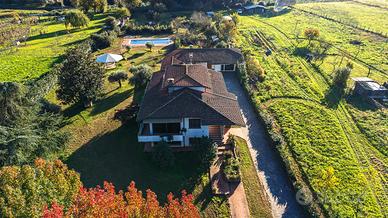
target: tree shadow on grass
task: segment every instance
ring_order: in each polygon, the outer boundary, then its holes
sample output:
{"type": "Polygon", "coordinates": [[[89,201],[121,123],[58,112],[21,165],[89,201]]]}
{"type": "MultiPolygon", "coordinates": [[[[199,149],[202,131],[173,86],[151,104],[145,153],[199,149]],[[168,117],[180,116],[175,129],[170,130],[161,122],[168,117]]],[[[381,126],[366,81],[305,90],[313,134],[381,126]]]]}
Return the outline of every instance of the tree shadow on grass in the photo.
{"type": "Polygon", "coordinates": [[[130,60],[128,61],[136,59],[146,54],[148,52],[143,52],[139,53],[136,53],[127,58],[127,60],[130,60]]]}
{"type": "Polygon", "coordinates": [[[185,189],[190,193],[194,186],[192,182],[196,180],[197,175],[193,161],[193,155],[189,153],[177,153],[175,165],[167,170],[162,170],[153,162],[149,154],[143,152],[143,145],[137,142],[137,136],[138,128],[135,120],[130,120],[125,124],[118,128],[105,134],[96,136],[69,156],[66,163],[69,167],[79,172],[84,186],[89,187],[93,187],[97,185],[102,185],[105,180],[113,183],[117,190],[125,190],[131,181],[135,181],[139,189],[143,191],[147,189],[151,189],[159,196],[159,200],[166,201],[166,195],[170,192],[179,197],[180,190],[185,189]]]}
{"type": "Polygon", "coordinates": [[[58,30],[58,31],[42,34],[35,35],[28,38],[28,41],[31,41],[39,39],[45,39],[49,38],[56,37],[63,35],[68,34],[67,30],[58,30]]]}
{"type": "Polygon", "coordinates": [[[114,107],[120,103],[134,94],[134,89],[130,89],[120,93],[116,93],[99,100],[95,105],[92,110],[91,113],[92,116],[105,112],[114,107]]]}
{"type": "Polygon", "coordinates": [[[331,86],[327,92],[326,93],[323,102],[326,105],[330,108],[334,108],[333,109],[337,108],[341,100],[344,96],[345,93],[344,88],[336,86],[337,85],[331,85],[331,86]]]}

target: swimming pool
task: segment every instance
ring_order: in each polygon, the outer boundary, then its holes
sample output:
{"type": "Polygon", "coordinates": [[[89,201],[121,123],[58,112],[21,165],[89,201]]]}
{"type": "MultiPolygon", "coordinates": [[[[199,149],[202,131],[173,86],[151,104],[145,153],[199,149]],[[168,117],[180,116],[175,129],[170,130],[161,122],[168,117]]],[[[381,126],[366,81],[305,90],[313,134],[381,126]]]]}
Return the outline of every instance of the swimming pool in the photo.
{"type": "Polygon", "coordinates": [[[136,45],[141,46],[139,45],[144,45],[148,42],[150,42],[154,44],[155,46],[166,45],[172,44],[172,40],[169,38],[153,38],[145,39],[141,38],[143,39],[131,39],[129,42],[130,45],[136,45]]]}

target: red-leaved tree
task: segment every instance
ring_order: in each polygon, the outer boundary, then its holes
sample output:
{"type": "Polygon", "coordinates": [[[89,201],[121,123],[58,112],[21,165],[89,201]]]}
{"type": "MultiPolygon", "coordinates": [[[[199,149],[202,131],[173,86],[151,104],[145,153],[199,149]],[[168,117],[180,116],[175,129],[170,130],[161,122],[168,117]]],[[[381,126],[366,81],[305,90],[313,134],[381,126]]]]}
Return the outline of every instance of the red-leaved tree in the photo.
{"type": "Polygon", "coordinates": [[[116,194],[114,187],[111,183],[104,182],[104,187],[102,188],[98,186],[95,188],[81,188],[78,194],[74,200],[70,208],[66,211],[64,211],[63,207],[54,202],[50,207],[45,206],[43,210],[43,218],[50,218],[75,217],[117,217],[124,218],[137,217],[160,218],[164,217],[179,218],[200,218],[199,212],[193,203],[193,196],[182,191],[181,199],[175,198],[171,192],[167,197],[167,203],[163,206],[160,205],[155,193],[148,189],[144,198],[141,191],[137,190],[134,182],[131,182],[128,189],[125,193],[121,191],[116,194]]]}

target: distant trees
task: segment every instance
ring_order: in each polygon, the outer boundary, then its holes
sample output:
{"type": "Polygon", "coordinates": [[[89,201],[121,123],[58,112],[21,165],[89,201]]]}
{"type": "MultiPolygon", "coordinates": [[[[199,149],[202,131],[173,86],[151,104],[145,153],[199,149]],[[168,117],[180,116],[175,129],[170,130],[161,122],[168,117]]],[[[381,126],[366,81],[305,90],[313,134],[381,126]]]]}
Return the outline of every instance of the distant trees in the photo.
{"type": "Polygon", "coordinates": [[[117,82],[119,84],[119,88],[123,87],[122,86],[122,81],[127,80],[128,78],[128,74],[122,71],[118,71],[120,72],[115,72],[109,75],[108,80],[109,82],[114,83],[112,82],[117,82]]]}
{"type": "Polygon", "coordinates": [[[72,103],[83,102],[85,107],[89,107],[101,92],[103,84],[103,79],[105,71],[103,67],[97,63],[91,56],[90,51],[90,46],[84,44],[68,50],[64,55],[64,59],[59,68],[59,80],[58,82],[59,86],[57,92],[57,97],[65,103],[72,103]]]}
{"type": "Polygon", "coordinates": [[[70,26],[74,28],[77,28],[87,26],[90,20],[89,19],[85,14],[78,10],[72,10],[65,13],[65,24],[66,28],[69,28],[70,26]]]}
{"type": "Polygon", "coordinates": [[[77,196],[81,186],[82,185],[78,174],[74,171],[69,169],[59,160],[52,162],[46,161],[42,159],[37,159],[33,166],[26,165],[22,166],[11,166],[0,168],[0,214],[4,217],[42,217],[43,206],[56,202],[65,208],[68,209],[73,199],[77,196]]]}
{"type": "Polygon", "coordinates": [[[170,193],[167,197],[167,201],[165,205],[161,206],[155,193],[148,189],[144,199],[142,192],[137,189],[134,182],[131,182],[126,192],[122,192],[116,193],[114,186],[110,183],[104,182],[104,187],[89,188],[91,189],[82,188],[75,198],[74,202],[68,210],[64,210],[62,205],[55,203],[53,203],[51,207],[45,207],[43,213],[43,218],[61,217],[61,215],[65,215],[65,217],[151,217],[176,217],[199,218],[200,216],[199,212],[193,203],[193,196],[182,191],[181,199],[176,198],[170,193]]]}
{"type": "Polygon", "coordinates": [[[79,5],[86,14],[89,10],[93,9],[94,13],[102,13],[106,11],[108,5],[107,0],[79,0],[79,5]]]}
{"type": "Polygon", "coordinates": [[[152,69],[150,66],[143,64],[142,65],[134,66],[133,65],[130,69],[130,71],[133,75],[129,80],[131,84],[133,84],[140,87],[144,87],[148,82],[150,79],[152,75],[152,69]]]}
{"type": "Polygon", "coordinates": [[[123,8],[118,8],[113,11],[114,15],[117,19],[121,19],[122,20],[123,18],[130,17],[131,15],[130,11],[126,8],[122,7],[123,8]]]}
{"type": "Polygon", "coordinates": [[[304,30],[304,35],[308,40],[308,47],[311,43],[311,41],[319,37],[320,33],[318,29],[312,28],[308,28],[304,30]]]}

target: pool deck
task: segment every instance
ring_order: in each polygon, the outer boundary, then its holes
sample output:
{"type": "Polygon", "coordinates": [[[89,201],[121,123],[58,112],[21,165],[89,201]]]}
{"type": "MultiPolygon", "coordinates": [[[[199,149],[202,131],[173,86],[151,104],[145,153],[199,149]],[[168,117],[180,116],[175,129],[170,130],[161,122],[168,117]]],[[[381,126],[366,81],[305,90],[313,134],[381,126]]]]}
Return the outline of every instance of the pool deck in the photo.
{"type": "MultiPolygon", "coordinates": [[[[133,39],[140,40],[150,40],[165,39],[170,37],[158,38],[148,38],[150,37],[144,38],[127,37],[124,37],[122,44],[122,46],[140,47],[142,47],[146,45],[144,44],[131,44],[131,40],[135,40],[133,39]]],[[[171,39],[171,43],[165,44],[154,44],[155,47],[162,47],[167,46],[173,44],[172,40],[171,39]]]]}

